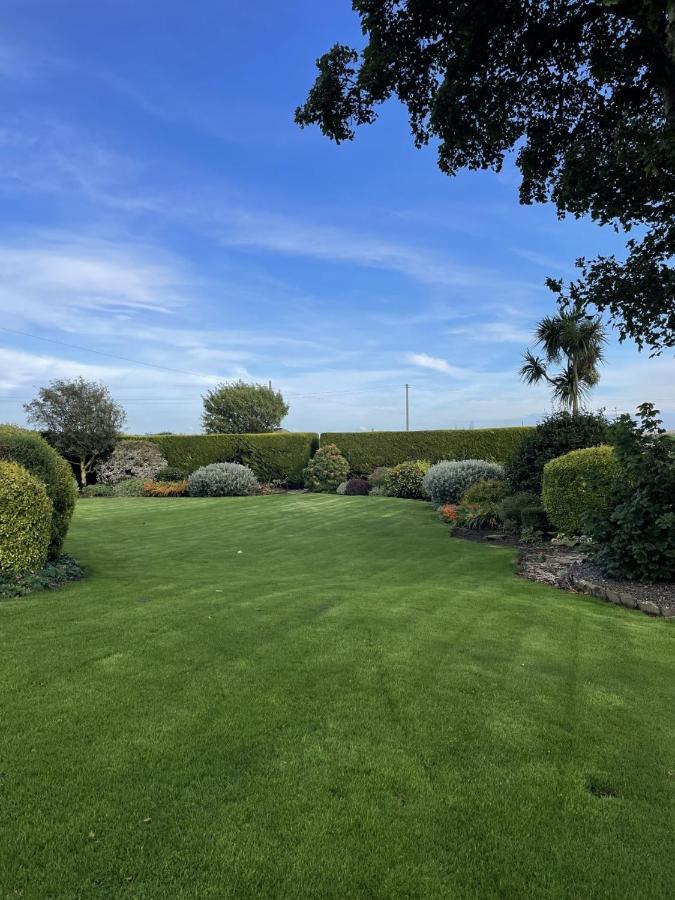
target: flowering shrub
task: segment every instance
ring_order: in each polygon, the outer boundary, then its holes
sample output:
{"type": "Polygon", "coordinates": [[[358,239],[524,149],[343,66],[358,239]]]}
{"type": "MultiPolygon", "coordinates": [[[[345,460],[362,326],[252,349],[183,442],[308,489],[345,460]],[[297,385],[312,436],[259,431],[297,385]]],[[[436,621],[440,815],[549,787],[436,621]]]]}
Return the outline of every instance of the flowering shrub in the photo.
{"type": "Polygon", "coordinates": [[[388,496],[410,499],[426,499],[428,495],[424,485],[424,478],[430,467],[430,462],[419,460],[403,462],[389,470],[384,482],[388,496]]]}
{"type": "Polygon", "coordinates": [[[183,496],[187,493],[188,485],[187,480],[177,481],[158,481],[145,482],[143,486],[145,495],[157,497],[178,497],[183,496]]]}
{"type": "Polygon", "coordinates": [[[352,478],[346,483],[345,494],[350,496],[363,495],[368,495],[370,488],[368,481],[362,478],[352,478]]]}
{"type": "Polygon", "coordinates": [[[249,467],[234,463],[214,463],[198,469],[188,477],[188,492],[190,496],[245,496],[257,493],[259,489],[259,484],[253,472],[249,467]]]}
{"type": "Polygon", "coordinates": [[[457,504],[443,504],[438,511],[442,520],[453,525],[458,523],[459,511],[457,504]]]}
{"type": "Polygon", "coordinates": [[[154,478],[159,471],[167,467],[167,462],[157,444],[149,441],[137,440],[124,440],[117,443],[109,459],[100,466],[98,472],[98,483],[115,485],[124,480],[135,479],[149,480],[154,478]]]}
{"type": "Polygon", "coordinates": [[[334,444],[329,444],[319,448],[304,471],[305,488],[314,492],[335,492],[340,484],[347,479],[349,471],[349,464],[334,444]]]}
{"type": "Polygon", "coordinates": [[[480,460],[463,460],[459,461],[442,461],[430,467],[423,480],[423,485],[435,506],[439,506],[445,503],[457,503],[463,496],[467,489],[476,482],[491,479],[501,479],[503,475],[503,467],[498,464],[480,460]]]}

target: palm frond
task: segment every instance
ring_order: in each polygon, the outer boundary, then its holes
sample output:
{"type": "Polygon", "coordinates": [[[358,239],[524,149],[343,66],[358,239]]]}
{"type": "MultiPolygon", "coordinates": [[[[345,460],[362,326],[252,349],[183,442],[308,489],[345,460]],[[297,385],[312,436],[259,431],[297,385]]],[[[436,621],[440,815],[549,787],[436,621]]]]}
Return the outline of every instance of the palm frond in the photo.
{"type": "Polygon", "coordinates": [[[523,363],[519,370],[519,374],[522,380],[528,384],[536,384],[543,380],[550,381],[547,373],[545,361],[536,356],[529,349],[525,352],[523,363]]]}

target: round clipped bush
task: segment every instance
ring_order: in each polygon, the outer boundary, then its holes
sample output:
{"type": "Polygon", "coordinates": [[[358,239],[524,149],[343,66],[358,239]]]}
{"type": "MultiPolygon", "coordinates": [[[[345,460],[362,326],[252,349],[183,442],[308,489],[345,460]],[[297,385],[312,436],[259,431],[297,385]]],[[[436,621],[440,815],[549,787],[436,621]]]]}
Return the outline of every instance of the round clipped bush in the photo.
{"type": "Polygon", "coordinates": [[[424,487],[435,506],[439,506],[443,504],[459,502],[469,488],[478,481],[493,480],[501,480],[503,476],[503,467],[497,463],[493,463],[482,460],[460,460],[456,461],[443,461],[431,466],[423,480],[424,487]]]}
{"type": "Polygon", "coordinates": [[[408,499],[426,499],[428,495],[423,483],[424,477],[429,470],[431,464],[427,461],[415,460],[401,463],[389,470],[385,480],[386,491],[389,496],[408,499]]]}
{"type": "Polygon", "coordinates": [[[47,559],[52,529],[52,502],[48,495],[45,483],[16,462],[0,461],[0,572],[15,574],[35,572],[43,567],[47,559]]]}
{"type": "Polygon", "coordinates": [[[77,494],[70,464],[37,433],[9,425],[0,425],[0,460],[12,461],[23,467],[45,484],[47,494],[52,504],[49,557],[54,560],[60,555],[73,513],[77,494]]]}
{"type": "Polygon", "coordinates": [[[488,479],[475,482],[465,492],[462,498],[462,503],[496,503],[502,501],[506,495],[507,490],[505,481],[498,479],[488,479]]]}
{"type": "Polygon", "coordinates": [[[112,487],[112,492],[114,497],[135,497],[144,496],[145,492],[144,488],[145,480],[140,478],[123,479],[112,487]]]}
{"type": "Polygon", "coordinates": [[[368,481],[362,478],[350,478],[346,485],[345,494],[349,496],[368,495],[370,488],[368,481]]]}
{"type": "Polygon", "coordinates": [[[247,496],[259,492],[259,484],[255,475],[249,467],[236,463],[215,463],[199,468],[188,477],[188,495],[195,497],[247,496]]]}
{"type": "Polygon", "coordinates": [[[122,481],[133,479],[150,480],[154,479],[158,472],[167,467],[167,462],[157,444],[153,442],[140,440],[122,440],[116,444],[109,458],[98,469],[98,483],[115,485],[122,481]]]}
{"type": "Polygon", "coordinates": [[[157,472],[153,479],[148,479],[150,480],[160,482],[181,482],[185,480],[187,476],[187,472],[180,467],[172,466],[166,466],[157,472]]]}
{"type": "Polygon", "coordinates": [[[313,492],[326,492],[333,493],[342,482],[346,480],[349,473],[349,465],[347,461],[342,455],[336,445],[329,444],[319,448],[308,464],[304,471],[304,482],[307,489],[313,492]]]}
{"type": "Polygon", "coordinates": [[[608,510],[612,491],[615,484],[625,478],[625,473],[610,445],[600,446],[572,451],[544,465],[542,487],[542,503],[551,522],[559,532],[570,535],[579,535],[584,533],[586,515],[593,513],[604,513],[608,510]]]}

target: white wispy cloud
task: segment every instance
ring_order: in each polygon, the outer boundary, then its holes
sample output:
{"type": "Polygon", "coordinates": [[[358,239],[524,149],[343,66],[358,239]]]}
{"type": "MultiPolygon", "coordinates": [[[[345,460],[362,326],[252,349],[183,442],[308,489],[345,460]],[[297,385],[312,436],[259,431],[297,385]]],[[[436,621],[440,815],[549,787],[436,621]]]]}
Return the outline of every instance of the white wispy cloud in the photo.
{"type": "Polygon", "coordinates": [[[471,266],[453,260],[448,256],[385,237],[285,216],[232,209],[229,215],[231,228],[223,233],[222,240],[227,246],[272,251],[276,253],[314,258],[329,262],[354,264],[397,272],[426,285],[495,291],[510,297],[541,291],[541,284],[509,278],[482,265],[471,266]]]}
{"type": "Polygon", "coordinates": [[[411,353],[406,353],[405,360],[412,365],[432,370],[458,378],[466,378],[471,374],[470,370],[450,364],[445,359],[429,355],[425,353],[411,353]]]}
{"type": "Polygon", "coordinates": [[[0,309],[6,321],[33,322],[42,325],[55,325],[64,329],[81,330],[81,324],[90,318],[121,319],[142,312],[168,316],[185,302],[187,285],[185,273],[180,272],[176,263],[155,252],[108,241],[83,239],[75,240],[60,236],[37,236],[32,244],[5,244],[0,246],[0,309]]]}
{"type": "Polygon", "coordinates": [[[509,322],[500,321],[488,322],[480,321],[469,327],[451,328],[447,333],[451,335],[466,337],[470,340],[481,342],[526,344],[533,339],[532,331],[509,322]]]}

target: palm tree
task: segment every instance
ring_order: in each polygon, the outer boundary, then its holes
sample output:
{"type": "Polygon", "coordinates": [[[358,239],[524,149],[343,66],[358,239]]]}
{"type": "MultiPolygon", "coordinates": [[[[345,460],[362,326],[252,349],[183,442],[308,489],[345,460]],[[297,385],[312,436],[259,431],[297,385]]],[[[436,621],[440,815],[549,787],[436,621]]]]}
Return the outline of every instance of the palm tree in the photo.
{"type": "Polygon", "coordinates": [[[601,318],[587,314],[583,305],[577,301],[573,306],[563,305],[557,315],[544,317],[539,323],[535,332],[536,343],[542,347],[544,354],[543,359],[535,355],[528,349],[524,355],[524,361],[519,371],[521,377],[528,385],[546,381],[551,385],[554,399],[561,405],[570,409],[573,415],[578,415],[581,401],[587,396],[590,390],[600,380],[598,367],[604,358],[603,348],[606,342],[606,334],[601,318]],[[557,374],[549,375],[549,366],[559,364],[563,367],[557,374]]]}

